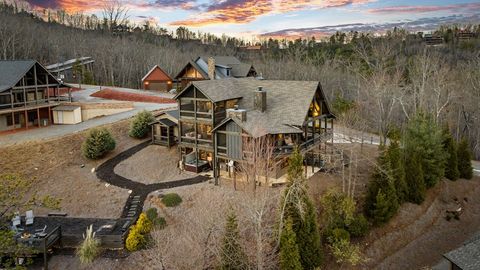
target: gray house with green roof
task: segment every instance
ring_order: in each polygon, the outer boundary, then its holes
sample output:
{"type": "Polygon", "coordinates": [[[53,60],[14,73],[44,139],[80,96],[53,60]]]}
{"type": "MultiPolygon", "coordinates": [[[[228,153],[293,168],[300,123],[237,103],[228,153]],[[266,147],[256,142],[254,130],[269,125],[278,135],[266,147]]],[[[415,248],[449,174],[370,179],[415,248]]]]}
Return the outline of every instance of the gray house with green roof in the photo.
{"type": "Polygon", "coordinates": [[[220,168],[225,168],[226,164],[233,164],[241,162],[244,158],[245,142],[247,138],[256,138],[267,137],[274,142],[274,156],[276,167],[270,176],[277,178],[284,174],[288,157],[296,145],[305,153],[318,147],[328,139],[332,138],[333,122],[334,117],[319,82],[315,81],[299,81],[261,80],[253,78],[233,78],[229,79],[194,81],[175,96],[179,106],[179,118],[178,125],[179,131],[178,142],[185,170],[197,172],[213,169],[216,177],[219,172],[220,168]]]}
{"type": "Polygon", "coordinates": [[[6,131],[20,128],[39,127],[52,124],[52,108],[59,105],[61,101],[70,101],[70,88],[59,81],[40,64],[34,60],[24,60],[6,61],[2,60],[0,63],[0,131],[6,131]]]}

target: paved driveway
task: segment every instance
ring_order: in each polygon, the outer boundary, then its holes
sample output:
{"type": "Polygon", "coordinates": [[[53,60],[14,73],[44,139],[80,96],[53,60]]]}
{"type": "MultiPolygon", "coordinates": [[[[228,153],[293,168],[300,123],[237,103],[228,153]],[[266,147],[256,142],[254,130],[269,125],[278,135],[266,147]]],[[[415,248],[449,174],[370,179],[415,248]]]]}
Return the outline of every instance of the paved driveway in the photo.
{"type": "Polygon", "coordinates": [[[479,175],[480,177],[480,161],[472,161],[473,170],[475,175],[479,175]]]}
{"type": "MultiPolygon", "coordinates": [[[[90,128],[107,124],[130,118],[140,111],[145,110],[153,111],[163,109],[171,109],[176,108],[177,104],[166,104],[148,103],[134,102],[134,109],[129,111],[107,116],[91,119],[75,125],[55,125],[47,127],[28,130],[2,135],[0,135],[0,146],[4,146],[36,140],[43,140],[83,131],[90,128]]],[[[90,97],[91,94],[99,90],[100,86],[82,86],[86,89],[72,93],[72,97],[74,101],[89,102],[118,102],[105,99],[90,97]]],[[[122,88],[121,91],[130,91],[144,94],[146,91],[122,88]]],[[[162,93],[148,93],[152,95],[159,95],[171,98],[173,95],[162,93]]]]}

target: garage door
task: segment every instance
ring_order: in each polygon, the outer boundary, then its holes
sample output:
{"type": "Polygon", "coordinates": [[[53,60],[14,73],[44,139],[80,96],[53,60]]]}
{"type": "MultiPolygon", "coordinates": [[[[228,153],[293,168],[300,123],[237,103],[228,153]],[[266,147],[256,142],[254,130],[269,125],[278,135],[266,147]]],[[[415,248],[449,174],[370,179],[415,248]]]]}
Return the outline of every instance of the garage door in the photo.
{"type": "Polygon", "coordinates": [[[150,83],[148,88],[150,89],[148,90],[166,91],[165,92],[168,90],[168,86],[167,83],[160,83],[154,82],[156,83],[151,82],[153,83],[150,83]]]}

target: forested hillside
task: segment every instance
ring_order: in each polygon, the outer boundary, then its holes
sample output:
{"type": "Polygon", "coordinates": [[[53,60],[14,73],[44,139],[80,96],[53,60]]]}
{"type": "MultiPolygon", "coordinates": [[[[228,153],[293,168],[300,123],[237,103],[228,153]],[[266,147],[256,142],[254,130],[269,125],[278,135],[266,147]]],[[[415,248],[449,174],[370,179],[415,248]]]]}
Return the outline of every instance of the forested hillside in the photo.
{"type": "Polygon", "coordinates": [[[386,139],[391,131],[403,127],[406,121],[418,112],[431,113],[436,121],[449,127],[457,140],[467,136],[476,157],[480,157],[480,52],[479,25],[465,26],[477,36],[469,40],[458,40],[456,36],[459,26],[443,27],[436,32],[445,38],[446,43],[440,46],[426,46],[420,36],[397,29],[380,38],[366,33],[339,33],[326,42],[318,43],[311,39],[286,42],[287,47],[278,46],[281,41],[269,40],[264,42],[264,49],[257,51],[247,51],[238,47],[239,42],[235,39],[218,40],[205,44],[204,40],[177,33],[176,39],[170,34],[141,28],[119,33],[100,25],[82,25],[75,27],[70,24],[40,19],[27,12],[18,12],[8,7],[0,5],[0,59],[35,59],[46,65],[82,56],[92,56],[95,60],[94,79],[97,84],[138,88],[143,75],[156,63],[174,77],[187,61],[199,55],[234,55],[246,62],[251,62],[265,79],[300,80],[319,80],[342,123],[356,129],[377,133],[386,139]]]}

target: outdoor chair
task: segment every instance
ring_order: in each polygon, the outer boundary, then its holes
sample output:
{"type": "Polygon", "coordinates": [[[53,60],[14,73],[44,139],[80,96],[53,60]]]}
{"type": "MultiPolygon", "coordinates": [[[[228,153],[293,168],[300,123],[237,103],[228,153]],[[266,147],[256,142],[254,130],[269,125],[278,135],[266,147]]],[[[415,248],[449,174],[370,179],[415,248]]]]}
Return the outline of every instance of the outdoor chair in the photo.
{"type": "Polygon", "coordinates": [[[35,233],[45,233],[45,231],[47,227],[47,225],[45,225],[43,229],[37,229],[36,228],[35,233]]]}
{"type": "Polygon", "coordinates": [[[26,211],[26,225],[33,225],[34,221],[34,219],[33,210],[28,210],[30,211],[26,211]]]}
{"type": "Polygon", "coordinates": [[[21,225],[21,217],[18,215],[17,215],[13,218],[12,219],[12,226],[16,228],[16,227],[21,225]]]}

